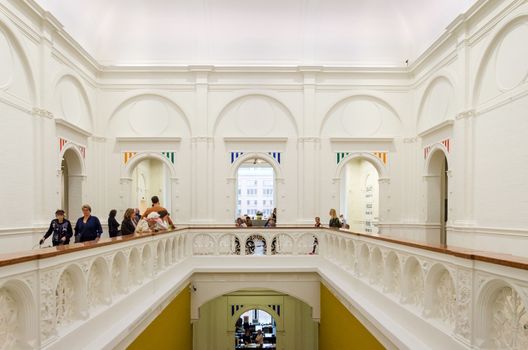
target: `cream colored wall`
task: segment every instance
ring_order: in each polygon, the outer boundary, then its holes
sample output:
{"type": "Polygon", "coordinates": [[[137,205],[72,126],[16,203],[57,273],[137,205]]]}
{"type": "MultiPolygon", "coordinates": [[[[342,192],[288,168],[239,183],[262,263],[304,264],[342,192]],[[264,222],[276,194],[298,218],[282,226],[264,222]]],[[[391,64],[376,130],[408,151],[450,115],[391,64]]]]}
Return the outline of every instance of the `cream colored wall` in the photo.
{"type": "Polygon", "coordinates": [[[365,213],[366,205],[366,188],[367,182],[373,186],[374,217],[378,217],[379,203],[379,193],[378,174],[376,169],[367,161],[360,159],[354,159],[347,162],[343,170],[342,178],[341,201],[346,206],[346,210],[342,212],[347,220],[351,230],[365,232],[365,225],[366,217],[365,213]]]}
{"type": "Polygon", "coordinates": [[[234,335],[235,323],[242,310],[233,316],[231,314],[231,305],[244,305],[244,309],[262,309],[268,312],[267,305],[274,304],[281,304],[281,316],[274,314],[277,325],[277,349],[300,350],[317,350],[318,336],[318,324],[311,317],[311,308],[306,304],[290,296],[273,293],[269,294],[253,291],[248,293],[236,293],[219,297],[200,306],[200,318],[193,323],[193,349],[198,350],[232,350],[234,346],[234,335]]]}
{"type": "Polygon", "coordinates": [[[102,67],[73,43],[59,26],[35,6],[24,1],[5,0],[0,15],[0,54],[7,58],[0,69],[0,125],[4,132],[0,156],[1,198],[10,205],[0,212],[0,252],[32,248],[61,201],[59,136],[86,150],[79,185],[82,189],[81,201],[91,204],[94,215],[104,218],[112,207],[122,211],[132,205],[123,151],[153,156],[168,151],[176,152],[175,163],[169,165],[171,213],[178,224],[232,223],[236,200],[230,152],[282,152],[276,199],[280,224],[311,224],[315,215],[326,221],[329,207],[342,211],[336,151],[360,154],[387,151],[389,160],[381,168],[379,215],[381,234],[426,241],[439,236],[439,226],[427,222],[426,150],[449,138],[449,204],[448,241],[459,246],[524,255],[528,246],[526,187],[523,181],[528,176],[526,126],[528,54],[524,44],[528,29],[526,1],[484,1],[456,20],[438,43],[407,68],[307,67],[203,67],[161,68],[155,71],[102,67]],[[25,211],[16,209],[23,199],[25,211]]]}

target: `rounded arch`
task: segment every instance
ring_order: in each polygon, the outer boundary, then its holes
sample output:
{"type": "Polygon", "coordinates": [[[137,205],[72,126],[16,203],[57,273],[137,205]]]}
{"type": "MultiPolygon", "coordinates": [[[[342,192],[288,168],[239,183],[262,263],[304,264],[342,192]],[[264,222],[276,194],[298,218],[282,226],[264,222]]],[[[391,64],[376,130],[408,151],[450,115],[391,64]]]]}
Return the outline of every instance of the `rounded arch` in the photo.
{"type": "Polygon", "coordinates": [[[22,44],[22,42],[14,31],[11,30],[4,22],[0,20],[0,30],[4,32],[7,38],[13,46],[13,47],[21,62],[24,70],[27,76],[28,84],[30,95],[30,101],[33,105],[35,102],[37,93],[36,92],[35,74],[29,62],[28,56],[22,44]]]}
{"type": "Polygon", "coordinates": [[[473,86],[471,103],[474,108],[479,103],[481,87],[483,76],[493,55],[492,54],[496,49],[500,43],[503,38],[508,34],[510,30],[521,24],[523,22],[528,21],[528,14],[523,14],[518,16],[517,16],[501,26],[496,30],[489,44],[483,53],[478,61],[478,67],[473,86]]]}
{"type": "MultiPolygon", "coordinates": [[[[76,319],[83,319],[87,317],[86,311],[88,306],[86,297],[87,293],[87,282],[82,270],[77,264],[73,263],[63,269],[57,281],[56,290],[56,301],[64,297],[63,301],[71,307],[70,314],[68,315],[67,309],[64,309],[62,314],[65,317],[63,322],[68,323],[76,319]],[[67,288],[71,287],[73,290],[72,298],[67,297],[69,296],[58,292],[63,280],[67,276],[64,286],[63,287],[67,288]],[[68,285],[70,278],[73,285],[68,285]],[[70,315],[73,319],[67,319],[70,315]]],[[[56,313],[59,313],[58,308],[56,313]]]]}
{"type": "Polygon", "coordinates": [[[293,126],[294,127],[295,135],[299,135],[299,129],[298,124],[293,114],[289,108],[282,101],[275,97],[271,96],[267,94],[257,93],[252,93],[250,94],[244,94],[235,98],[231,100],[222,107],[214,122],[212,130],[212,135],[216,135],[217,129],[224,117],[228,108],[232,106],[242,100],[248,98],[252,97],[263,98],[271,100],[277,105],[285,112],[293,126]]]}
{"type": "Polygon", "coordinates": [[[257,152],[249,152],[251,153],[246,153],[241,156],[231,165],[231,169],[230,174],[231,178],[237,178],[237,171],[241,165],[249,160],[254,159],[259,159],[264,161],[268,163],[274,170],[276,179],[283,179],[282,171],[280,166],[273,157],[265,153],[257,152]]]}
{"type": "Polygon", "coordinates": [[[107,261],[101,257],[97,257],[92,263],[89,270],[87,284],[87,298],[91,308],[97,307],[98,305],[110,303],[111,285],[111,277],[109,267],[107,261]]]}
{"type": "MultiPolygon", "coordinates": [[[[92,132],[94,123],[93,116],[93,110],[91,101],[87,93],[87,90],[81,79],[78,78],[75,74],[70,71],[63,71],[57,75],[52,86],[54,87],[54,93],[57,94],[59,86],[62,82],[66,81],[70,81],[78,90],[86,106],[87,111],[88,115],[89,126],[88,130],[92,132]]],[[[61,116],[66,120],[66,116],[61,116]]]]}
{"type": "MultiPolygon", "coordinates": [[[[223,283],[220,285],[215,285],[215,288],[208,290],[207,297],[203,298],[196,298],[196,304],[192,305],[192,308],[197,310],[202,306],[211,301],[226,294],[237,292],[241,290],[256,290],[282,293],[290,296],[304,303],[312,308],[312,318],[319,318],[319,302],[318,295],[316,299],[314,295],[307,293],[306,288],[300,285],[296,286],[291,283],[286,284],[277,281],[273,282],[253,281],[247,281],[244,286],[239,284],[235,285],[231,283],[223,283]],[[308,299],[313,296],[313,300],[308,299]],[[306,295],[301,294],[303,291],[306,295]]],[[[195,311],[191,310],[192,315],[195,311]]],[[[250,307],[249,309],[254,309],[254,307],[250,307]]]]}
{"type": "Polygon", "coordinates": [[[71,175],[85,176],[86,172],[85,162],[80,150],[75,144],[67,142],[60,153],[58,169],[61,169],[62,161],[65,160],[68,165],[68,170],[71,175]]]}
{"type": "Polygon", "coordinates": [[[455,84],[456,78],[451,74],[446,71],[441,71],[434,75],[430,80],[421,96],[420,102],[418,107],[416,121],[416,125],[418,128],[422,119],[425,105],[429,98],[431,93],[436,86],[437,83],[444,81],[452,88],[453,94],[453,99],[455,96],[455,84]]]}
{"type": "Polygon", "coordinates": [[[181,114],[183,120],[187,128],[188,133],[191,137],[192,131],[191,124],[187,115],[183,109],[180,105],[170,98],[162,94],[150,92],[144,92],[127,98],[119,103],[117,107],[115,107],[108,118],[107,123],[110,124],[117,114],[124,108],[133,103],[146,98],[151,98],[155,99],[160,100],[167,103],[177,111],[181,114]]]}
{"type": "Polygon", "coordinates": [[[377,96],[370,94],[360,93],[358,94],[350,95],[338,101],[331,106],[325,114],[321,122],[319,129],[319,136],[321,136],[325,126],[328,120],[332,114],[334,112],[344,104],[355,99],[365,99],[379,104],[388,109],[398,120],[401,125],[402,119],[399,114],[393,106],[383,99],[377,96]]]}
{"type": "Polygon", "coordinates": [[[488,281],[480,287],[477,293],[476,304],[476,313],[475,318],[476,322],[475,327],[475,334],[479,345],[488,348],[496,344],[490,344],[490,341],[493,336],[492,334],[493,320],[493,304],[504,289],[509,288],[514,293],[518,295],[525,309],[528,309],[528,302],[527,295],[521,292],[518,287],[507,282],[508,281],[497,279],[496,278],[488,281]]]}
{"type": "Polygon", "coordinates": [[[277,330],[281,331],[284,327],[283,321],[281,316],[277,314],[275,310],[268,305],[260,304],[254,304],[250,305],[245,305],[236,311],[231,317],[231,323],[234,325],[239,318],[240,318],[242,314],[248,311],[256,309],[257,310],[261,310],[266,312],[272,316],[275,321],[277,326],[277,330]]]}
{"type": "Polygon", "coordinates": [[[144,160],[151,159],[159,160],[167,166],[171,174],[171,178],[176,178],[176,170],[174,166],[167,158],[162,155],[158,153],[150,152],[140,152],[132,157],[125,166],[124,173],[124,178],[130,179],[134,170],[139,163],[144,160]]]}
{"type": "Polygon", "coordinates": [[[336,168],[335,175],[335,179],[340,179],[343,169],[348,162],[355,159],[362,159],[372,164],[376,169],[378,173],[380,179],[388,178],[388,171],[384,163],[377,157],[370,153],[364,152],[353,152],[348,155],[340,161],[336,168]]]}
{"type": "Polygon", "coordinates": [[[450,155],[445,146],[441,142],[433,145],[430,149],[427,157],[425,161],[424,170],[424,174],[429,175],[433,173],[437,174],[440,173],[440,169],[438,169],[436,162],[432,162],[433,159],[437,157],[439,151],[442,153],[447,161],[449,169],[450,159],[450,155]]]}
{"type": "Polygon", "coordinates": [[[26,345],[36,339],[38,331],[37,318],[34,317],[37,311],[34,296],[29,286],[24,282],[20,280],[9,280],[0,286],[0,294],[2,290],[6,291],[16,304],[17,324],[12,327],[15,327],[15,337],[16,345],[26,345]]]}

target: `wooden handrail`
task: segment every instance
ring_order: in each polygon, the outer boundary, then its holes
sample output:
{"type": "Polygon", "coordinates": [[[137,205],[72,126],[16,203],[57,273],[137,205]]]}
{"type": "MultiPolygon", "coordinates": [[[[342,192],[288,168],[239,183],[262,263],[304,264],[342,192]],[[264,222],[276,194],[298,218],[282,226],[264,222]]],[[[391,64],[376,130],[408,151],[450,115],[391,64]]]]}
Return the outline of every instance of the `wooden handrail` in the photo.
{"type": "Polygon", "coordinates": [[[521,269],[528,270],[528,258],[506,254],[474,250],[458,247],[446,245],[438,245],[419,242],[375,234],[362,233],[341,229],[333,229],[325,227],[316,228],[312,226],[281,226],[268,228],[260,227],[238,228],[228,225],[218,225],[216,226],[191,226],[179,227],[174,230],[151,233],[134,234],[127,236],[120,236],[113,238],[107,238],[101,239],[97,242],[94,241],[81,243],[77,243],[61,246],[4,254],[0,254],[0,267],[12,265],[24,262],[48,258],[69,253],[136,240],[169,233],[187,230],[213,230],[213,231],[230,229],[245,230],[296,230],[300,229],[307,230],[324,230],[328,232],[337,232],[406,246],[454,256],[460,258],[484,262],[521,269]]]}

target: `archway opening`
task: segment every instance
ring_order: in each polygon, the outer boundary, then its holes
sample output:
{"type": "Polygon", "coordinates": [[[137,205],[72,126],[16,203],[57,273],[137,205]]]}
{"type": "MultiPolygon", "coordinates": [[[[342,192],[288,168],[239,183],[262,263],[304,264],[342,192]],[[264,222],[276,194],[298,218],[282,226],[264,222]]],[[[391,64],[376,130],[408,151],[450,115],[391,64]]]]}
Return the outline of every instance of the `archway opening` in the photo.
{"type": "Polygon", "coordinates": [[[445,153],[440,150],[436,150],[431,156],[428,165],[428,169],[426,179],[427,189],[426,187],[427,197],[427,223],[439,227],[434,229],[436,229],[438,233],[433,243],[447,244],[448,198],[448,162],[445,153]]]}
{"type": "Polygon", "coordinates": [[[256,309],[245,311],[235,323],[235,349],[244,349],[256,345],[257,347],[261,345],[261,348],[272,349],[276,349],[276,336],[277,327],[276,322],[272,315],[264,310],[256,309]]]}
{"type": "Polygon", "coordinates": [[[341,171],[340,184],[340,204],[341,212],[346,222],[351,230],[359,232],[378,233],[379,209],[379,173],[375,166],[368,160],[361,158],[353,158],[346,163],[341,171]]]}
{"type": "Polygon", "coordinates": [[[237,175],[236,218],[248,215],[252,220],[254,226],[263,226],[267,219],[271,217],[276,204],[275,199],[276,188],[275,187],[275,173],[273,167],[265,160],[258,158],[253,158],[246,161],[240,165],[237,171],[237,175]]]}
{"type": "Polygon", "coordinates": [[[142,213],[151,205],[151,198],[154,196],[158,196],[161,204],[163,206],[171,213],[171,201],[170,170],[166,164],[160,160],[155,158],[147,158],[136,164],[132,172],[132,183],[131,204],[135,207],[139,208],[142,213]]]}
{"type": "Polygon", "coordinates": [[[82,161],[79,155],[71,148],[65,151],[61,163],[61,187],[60,200],[61,208],[66,211],[66,216],[72,217],[73,212],[80,209],[82,205],[83,190],[82,185],[83,178],[82,167],[82,161]]]}

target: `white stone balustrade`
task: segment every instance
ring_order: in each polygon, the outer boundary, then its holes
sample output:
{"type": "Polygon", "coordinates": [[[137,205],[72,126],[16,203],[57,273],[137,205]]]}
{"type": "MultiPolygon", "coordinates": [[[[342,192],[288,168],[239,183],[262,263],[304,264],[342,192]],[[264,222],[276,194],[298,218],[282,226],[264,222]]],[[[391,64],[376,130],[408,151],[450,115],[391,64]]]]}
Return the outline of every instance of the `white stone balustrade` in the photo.
{"type": "Polygon", "coordinates": [[[471,258],[469,253],[455,253],[340,231],[309,228],[240,229],[203,227],[183,229],[173,232],[110,243],[105,242],[87,249],[71,249],[58,255],[53,248],[35,252],[51,256],[38,258],[23,254],[14,261],[2,260],[0,271],[0,349],[70,349],[73,342],[87,348],[122,348],[142,329],[140,325],[148,324],[187,283],[194,272],[272,271],[279,272],[309,271],[319,273],[321,279],[352,312],[389,348],[473,348],[528,349],[528,270],[471,258]]]}

